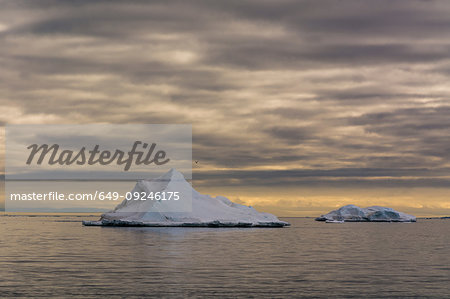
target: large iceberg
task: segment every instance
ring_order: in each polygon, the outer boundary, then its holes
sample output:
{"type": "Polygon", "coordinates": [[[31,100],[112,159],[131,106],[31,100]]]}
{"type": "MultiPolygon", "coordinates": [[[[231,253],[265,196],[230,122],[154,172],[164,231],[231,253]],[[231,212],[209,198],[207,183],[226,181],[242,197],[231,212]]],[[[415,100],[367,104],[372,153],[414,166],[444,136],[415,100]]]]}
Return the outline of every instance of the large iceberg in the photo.
{"type": "Polygon", "coordinates": [[[331,222],[335,221],[356,222],[416,222],[416,218],[415,216],[396,211],[394,209],[385,207],[377,206],[373,206],[365,208],[361,208],[357,206],[353,205],[347,205],[335,210],[330,212],[315,219],[317,221],[327,221],[331,222]]]}
{"type": "Polygon", "coordinates": [[[173,203],[169,201],[153,200],[138,201],[125,199],[113,210],[102,215],[99,221],[82,221],[85,226],[166,226],[175,227],[179,226],[196,227],[280,227],[287,226],[290,224],[280,220],[272,214],[259,212],[252,207],[234,203],[228,199],[221,196],[213,197],[201,194],[194,189],[185,179],[183,175],[175,169],[171,170],[159,178],[148,180],[139,180],[131,193],[138,192],[147,194],[159,192],[180,192],[183,194],[192,194],[189,204],[189,211],[185,210],[181,211],[171,211],[169,205],[173,203]]]}

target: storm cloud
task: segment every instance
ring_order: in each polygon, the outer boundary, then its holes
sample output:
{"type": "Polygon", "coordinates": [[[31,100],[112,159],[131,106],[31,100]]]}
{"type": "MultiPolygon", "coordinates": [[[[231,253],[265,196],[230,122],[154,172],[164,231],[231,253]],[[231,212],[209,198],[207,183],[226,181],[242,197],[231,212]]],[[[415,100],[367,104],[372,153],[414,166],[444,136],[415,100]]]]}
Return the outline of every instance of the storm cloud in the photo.
{"type": "Polygon", "coordinates": [[[0,2],[0,123],[5,124],[30,123],[191,123],[193,127],[193,157],[200,162],[194,166],[194,179],[212,184],[234,177],[230,185],[283,185],[294,189],[295,185],[342,186],[450,188],[450,86],[450,3],[446,1],[252,1],[87,1],[13,0],[0,2]]]}

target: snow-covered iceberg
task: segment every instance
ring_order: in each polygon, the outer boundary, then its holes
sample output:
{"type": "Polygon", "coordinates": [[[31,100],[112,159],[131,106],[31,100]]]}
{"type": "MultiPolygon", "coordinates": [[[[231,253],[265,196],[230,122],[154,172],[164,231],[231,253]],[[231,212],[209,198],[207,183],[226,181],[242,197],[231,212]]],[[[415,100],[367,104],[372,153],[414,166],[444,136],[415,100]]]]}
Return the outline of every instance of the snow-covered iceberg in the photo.
{"type": "Polygon", "coordinates": [[[330,212],[315,219],[317,221],[334,221],[357,222],[416,222],[416,218],[415,216],[396,211],[391,208],[377,206],[373,206],[365,208],[361,208],[357,206],[353,205],[347,205],[335,210],[330,212]]]}
{"type": "Polygon", "coordinates": [[[271,214],[258,212],[252,207],[234,203],[228,199],[221,196],[213,197],[201,194],[194,189],[185,179],[183,175],[175,169],[172,169],[162,176],[155,179],[138,181],[132,192],[143,192],[147,194],[159,192],[180,192],[183,194],[192,194],[189,204],[189,211],[171,211],[169,205],[174,202],[158,200],[135,201],[126,199],[113,210],[102,215],[99,221],[82,221],[85,226],[165,226],[176,227],[180,226],[185,227],[280,227],[287,226],[290,224],[280,220],[275,216],[271,214]]]}

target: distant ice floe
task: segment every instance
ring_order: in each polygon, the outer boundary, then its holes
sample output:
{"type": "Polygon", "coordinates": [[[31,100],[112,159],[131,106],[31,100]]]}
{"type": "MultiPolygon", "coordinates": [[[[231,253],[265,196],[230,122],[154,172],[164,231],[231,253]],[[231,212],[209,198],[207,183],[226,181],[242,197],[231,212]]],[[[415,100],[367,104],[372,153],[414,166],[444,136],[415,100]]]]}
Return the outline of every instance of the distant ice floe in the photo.
{"type": "Polygon", "coordinates": [[[347,205],[335,210],[330,212],[315,219],[317,221],[324,221],[333,223],[344,222],[416,222],[416,218],[415,216],[396,211],[391,208],[377,206],[373,206],[365,208],[361,208],[357,206],[353,205],[347,205]]]}

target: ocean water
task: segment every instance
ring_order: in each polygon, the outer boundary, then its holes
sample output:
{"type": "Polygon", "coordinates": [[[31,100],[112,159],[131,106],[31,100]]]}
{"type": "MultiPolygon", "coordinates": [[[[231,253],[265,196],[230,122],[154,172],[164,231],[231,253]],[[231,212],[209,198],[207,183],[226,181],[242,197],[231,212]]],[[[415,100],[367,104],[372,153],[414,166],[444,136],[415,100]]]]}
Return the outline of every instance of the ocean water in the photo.
{"type": "Polygon", "coordinates": [[[93,217],[0,217],[0,297],[77,297],[88,298],[97,297],[112,298],[153,296],[158,298],[213,297],[315,297],[375,298],[390,297],[411,297],[450,298],[450,220],[420,220],[413,224],[391,223],[361,223],[327,224],[308,218],[282,218],[293,225],[287,228],[161,228],[83,227],[80,220],[93,217]]]}

